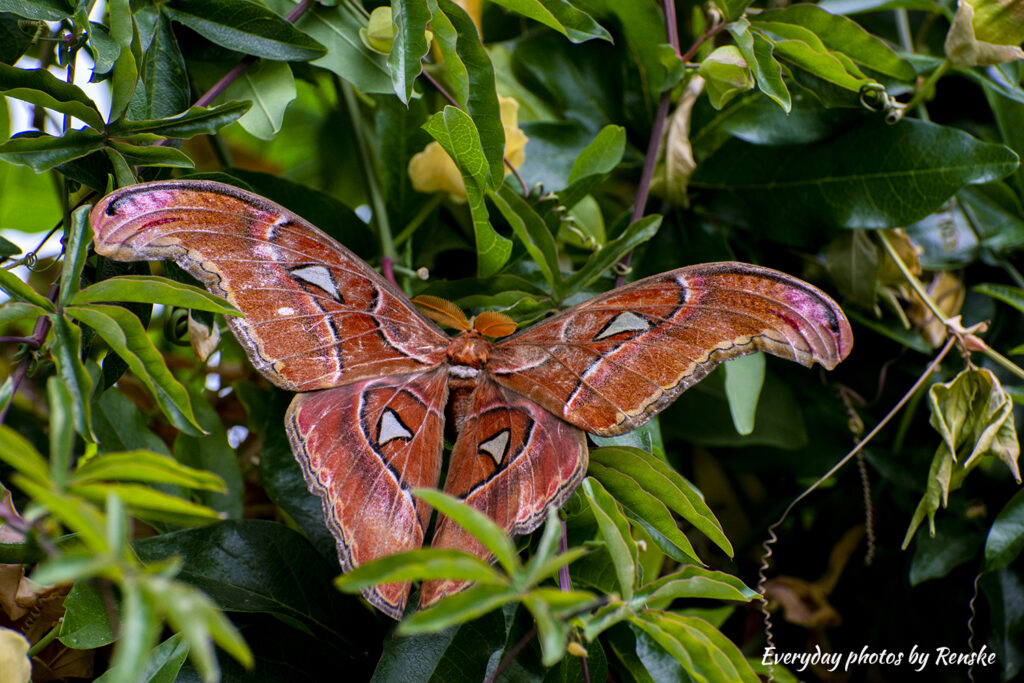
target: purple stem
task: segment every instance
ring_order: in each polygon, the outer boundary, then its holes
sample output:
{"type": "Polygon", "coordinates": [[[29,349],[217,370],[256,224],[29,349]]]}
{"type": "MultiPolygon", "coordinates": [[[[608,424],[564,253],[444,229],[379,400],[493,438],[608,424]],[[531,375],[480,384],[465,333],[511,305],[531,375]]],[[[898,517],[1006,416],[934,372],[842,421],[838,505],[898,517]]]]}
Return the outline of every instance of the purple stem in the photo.
{"type": "MultiPolygon", "coordinates": [[[[0,424],[2,424],[18,390],[27,373],[29,364],[27,358],[23,358],[15,369],[12,375],[12,386],[10,399],[7,404],[0,409],[0,424]]],[[[25,343],[37,348],[41,346],[50,329],[51,321],[49,315],[42,315],[37,318],[32,336],[25,343]]],[[[48,294],[48,299],[55,302],[59,291],[59,283],[53,283],[48,294]]]]}
{"type": "Polygon", "coordinates": [[[39,342],[33,337],[4,336],[0,338],[0,343],[20,343],[32,345],[38,348],[39,342]]]}
{"type": "MultiPolygon", "coordinates": [[[[562,565],[559,569],[559,585],[561,590],[565,592],[571,591],[571,585],[569,573],[567,565],[562,565]]],[[[567,525],[565,520],[561,520],[561,536],[559,542],[559,554],[564,553],[567,549],[567,525]]]]}
{"type": "Polygon", "coordinates": [[[381,267],[385,276],[388,281],[397,286],[397,283],[394,275],[391,258],[385,256],[382,259],[381,267]]]}

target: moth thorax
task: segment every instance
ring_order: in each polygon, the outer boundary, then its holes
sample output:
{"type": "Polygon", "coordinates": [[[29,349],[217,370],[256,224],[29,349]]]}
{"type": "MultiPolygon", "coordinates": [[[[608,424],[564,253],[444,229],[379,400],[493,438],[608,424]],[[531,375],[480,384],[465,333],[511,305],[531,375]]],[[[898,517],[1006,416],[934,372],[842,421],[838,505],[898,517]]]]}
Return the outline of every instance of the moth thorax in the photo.
{"type": "Polygon", "coordinates": [[[477,330],[471,330],[461,334],[449,343],[447,354],[451,362],[455,365],[467,366],[473,368],[480,368],[484,366],[489,358],[491,344],[477,330]]]}

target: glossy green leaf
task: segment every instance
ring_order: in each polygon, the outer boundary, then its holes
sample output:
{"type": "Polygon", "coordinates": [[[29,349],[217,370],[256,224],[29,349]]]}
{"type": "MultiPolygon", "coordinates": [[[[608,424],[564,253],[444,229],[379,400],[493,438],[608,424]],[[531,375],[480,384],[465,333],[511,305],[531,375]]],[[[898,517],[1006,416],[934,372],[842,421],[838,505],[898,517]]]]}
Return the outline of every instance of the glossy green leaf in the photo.
{"type": "Polygon", "coordinates": [[[265,140],[271,140],[280,131],[288,105],[295,99],[297,94],[294,77],[290,65],[282,62],[264,61],[248,69],[224,91],[223,99],[251,101],[252,105],[246,113],[238,119],[239,124],[255,137],[265,140]]]}
{"type": "Polygon", "coordinates": [[[507,580],[488,563],[463,551],[442,549],[425,548],[385,556],[369,562],[339,576],[334,582],[337,587],[346,592],[357,592],[381,583],[447,578],[499,585],[507,585],[507,580]]]}
{"type": "Polygon", "coordinates": [[[113,277],[94,283],[77,293],[70,301],[73,305],[115,301],[122,302],[159,303],[164,305],[201,310],[228,315],[241,315],[241,313],[225,300],[200,288],[163,277],[126,275],[113,277]]]}
{"type": "Polygon", "coordinates": [[[113,140],[108,142],[108,145],[119,153],[131,164],[141,166],[158,166],[184,168],[194,168],[194,163],[186,154],[175,148],[167,146],[149,145],[136,145],[113,140]]]}
{"type": "Polygon", "coordinates": [[[96,441],[92,431],[90,400],[93,388],[93,382],[81,359],[81,330],[63,315],[55,315],[51,317],[54,340],[52,351],[58,374],[61,380],[71,393],[76,430],[89,441],[96,441]]]}
{"type": "Polygon", "coordinates": [[[780,22],[770,22],[754,21],[750,28],[772,45],[775,57],[809,73],[826,82],[855,93],[859,92],[863,86],[871,81],[840,53],[828,49],[812,31],[801,26],[780,22]]]}
{"type": "Polygon", "coordinates": [[[1013,152],[1002,145],[982,142],[959,130],[916,120],[905,120],[893,127],[873,118],[825,142],[810,146],[761,146],[730,139],[699,166],[690,181],[691,187],[716,190],[737,206],[744,207],[748,216],[774,239],[791,244],[813,242],[837,228],[885,228],[909,224],[935,211],[954,193],[965,185],[994,181],[1016,170],[1020,161],[1013,152]],[[885,154],[865,154],[863,150],[885,150],[885,154]],[[844,159],[842,166],[836,166],[835,159],[844,159]]]}
{"type": "Polygon", "coordinates": [[[869,309],[874,307],[877,297],[879,268],[880,270],[879,249],[871,234],[865,231],[845,231],[837,236],[825,250],[824,254],[827,267],[832,280],[846,300],[869,309]]]}
{"type": "Polygon", "coordinates": [[[325,559],[298,533],[284,525],[262,520],[230,520],[203,527],[174,532],[136,541],[134,547],[142,562],[152,563],[180,555],[183,564],[178,578],[194,585],[212,598],[223,610],[245,612],[265,612],[298,622],[332,635],[342,642],[346,639],[340,632],[346,620],[355,616],[342,613],[345,598],[331,589],[331,583],[338,571],[337,558],[325,559]]]}
{"type": "Polygon", "coordinates": [[[980,534],[959,521],[939,519],[936,524],[936,534],[932,536],[922,534],[916,537],[914,551],[909,570],[908,577],[911,586],[916,586],[926,581],[947,576],[955,568],[966,563],[975,563],[982,548],[984,539],[980,534]]]}
{"type": "Polygon", "coordinates": [[[421,70],[421,61],[427,54],[429,47],[425,34],[431,15],[427,0],[402,0],[392,3],[392,20],[395,26],[394,43],[388,59],[394,91],[402,102],[407,104],[412,96],[414,83],[421,70]]]}
{"type": "Polygon", "coordinates": [[[985,544],[985,571],[993,571],[1007,566],[1016,559],[1024,548],[1024,491],[1018,491],[997,515],[989,531],[985,544]]]}
{"type": "Polygon", "coordinates": [[[121,50],[120,44],[114,40],[106,26],[95,22],[89,22],[89,47],[94,60],[94,73],[99,74],[105,74],[109,73],[120,54],[121,50]]]}
{"type": "Polygon", "coordinates": [[[584,493],[589,501],[617,575],[619,588],[622,596],[627,601],[632,599],[634,586],[637,582],[637,551],[636,544],[629,532],[629,524],[615,500],[595,478],[586,478],[582,485],[584,493]]]}
{"type": "Polygon", "coordinates": [[[790,23],[812,31],[828,49],[844,54],[861,66],[876,72],[899,80],[910,81],[916,76],[914,69],[881,39],[869,33],[858,24],[849,18],[830,13],[812,4],[797,4],[784,9],[772,10],[758,14],[751,20],[754,26],[772,22],[790,23]]]}
{"type": "Polygon", "coordinates": [[[689,564],[678,571],[660,578],[643,586],[637,595],[647,601],[682,598],[700,598],[749,602],[758,595],[736,577],[724,572],[711,570],[689,564]]]}
{"type": "Polygon", "coordinates": [[[578,43],[593,39],[599,39],[612,42],[612,36],[588,14],[578,9],[565,0],[493,0],[496,4],[541,23],[561,33],[574,43],[578,43]]]}
{"type": "Polygon", "coordinates": [[[13,302],[9,301],[0,305],[0,326],[6,326],[13,322],[30,317],[36,317],[47,314],[46,310],[40,307],[30,303],[17,301],[13,302]]]}
{"type": "Polygon", "coordinates": [[[732,33],[738,49],[751,69],[757,83],[758,89],[774,101],[788,114],[792,105],[792,97],[782,75],[782,69],[775,57],[772,43],[759,34],[750,33],[750,22],[742,18],[730,25],[728,30],[732,33]]]}
{"type": "Polygon", "coordinates": [[[187,26],[212,42],[225,48],[271,60],[292,61],[306,61],[322,57],[326,51],[324,47],[281,17],[260,4],[247,0],[219,0],[215,3],[204,0],[173,0],[164,6],[164,11],[174,20],[187,26]]]}
{"type": "Polygon", "coordinates": [[[591,474],[600,480],[623,505],[629,515],[643,525],[658,541],[659,535],[671,540],[690,557],[694,557],[692,548],[678,529],[670,514],[666,516],[667,507],[693,525],[729,555],[733,553],[732,547],[716,518],[697,491],[665,462],[639,449],[618,447],[591,450],[591,474]]]}
{"type": "MultiPolygon", "coordinates": [[[[168,117],[175,119],[188,115],[183,113],[189,106],[191,99],[190,85],[186,65],[170,20],[164,12],[157,12],[152,36],[141,36],[140,81],[129,104],[126,118],[138,122],[158,120],[168,117]]],[[[137,22],[142,22],[142,10],[135,15],[137,22]]],[[[162,132],[170,137],[189,137],[162,132]]],[[[122,119],[117,123],[124,124],[126,120],[122,119]]],[[[144,30],[140,23],[140,34],[144,30]]]]}
{"type": "Polygon", "coordinates": [[[60,21],[71,16],[74,11],[65,0],[0,0],[0,11],[9,12],[30,19],[50,21],[60,21]]]}
{"type": "Polygon", "coordinates": [[[83,484],[107,481],[130,481],[160,483],[204,490],[219,491],[226,490],[223,480],[215,474],[183,465],[171,457],[143,450],[100,454],[89,459],[75,469],[70,479],[71,484],[83,484]]]}
{"type": "Polygon", "coordinates": [[[143,661],[143,666],[136,677],[129,678],[117,668],[112,668],[95,679],[94,683],[113,683],[121,677],[125,677],[128,681],[140,683],[174,683],[181,668],[189,652],[189,648],[180,634],[175,634],[145,654],[143,661]]]}
{"type": "Polygon", "coordinates": [[[204,398],[203,393],[193,388],[190,394],[198,422],[207,433],[200,437],[178,433],[174,443],[174,455],[179,462],[197,471],[206,472],[221,483],[217,490],[206,488],[196,495],[197,502],[217,511],[223,516],[229,518],[242,518],[244,511],[243,499],[245,486],[239,460],[239,455],[229,443],[227,427],[214,407],[204,398]]]}
{"type": "Polygon", "coordinates": [[[414,495],[428,503],[440,513],[448,517],[471,534],[491,552],[505,571],[511,573],[521,566],[513,543],[502,529],[482,512],[473,508],[453,497],[440,491],[432,489],[419,488],[412,491],[414,495]]]}
{"type": "MultiPolygon", "coordinates": [[[[317,3],[297,21],[296,26],[328,49],[325,55],[309,63],[329,70],[352,84],[358,90],[365,93],[391,93],[394,89],[385,57],[367,48],[359,38],[359,29],[366,27],[366,18],[361,9],[348,2],[341,2],[332,7],[324,6],[328,3],[317,3]]],[[[268,0],[267,5],[283,15],[299,4],[300,0],[268,0]]]]}
{"type": "Polygon", "coordinates": [[[91,129],[71,130],[62,137],[46,135],[21,135],[12,138],[0,145],[0,160],[29,167],[38,173],[48,170],[58,165],[82,157],[103,147],[103,134],[91,129]]]}
{"type": "Polygon", "coordinates": [[[65,306],[79,292],[81,277],[92,235],[88,220],[90,206],[82,206],[73,212],[71,218],[71,225],[65,232],[65,248],[58,301],[58,306],[65,306]]]}
{"type": "Polygon", "coordinates": [[[765,376],[765,360],[762,352],[728,360],[724,365],[726,378],[725,383],[726,394],[734,424],[739,434],[747,435],[753,432],[758,401],[765,376]]]}
{"type": "Polygon", "coordinates": [[[0,93],[32,104],[76,117],[91,127],[102,130],[104,122],[95,104],[80,88],[57,78],[46,69],[24,69],[0,63],[0,93]]]}
{"type": "Polygon", "coordinates": [[[711,683],[720,682],[725,683],[741,681],[756,683],[759,679],[736,646],[716,629],[703,619],[659,612],[649,612],[630,620],[674,657],[693,678],[711,683]]]}
{"type": "Polygon", "coordinates": [[[138,319],[125,308],[100,304],[85,304],[68,307],[66,311],[70,316],[94,329],[127,364],[134,374],[149,388],[161,409],[179,430],[192,434],[202,433],[196,421],[187,392],[169,371],[162,356],[152,343],[138,319]]]}
{"type": "Polygon", "coordinates": [[[6,269],[0,269],[0,288],[14,299],[42,310],[49,313],[55,312],[56,308],[54,303],[34,290],[31,286],[6,269]]]}
{"type": "MultiPolygon", "coordinates": [[[[486,164],[482,186],[494,190],[501,186],[505,173],[504,157],[505,135],[501,120],[493,65],[481,42],[478,31],[468,14],[451,0],[428,0],[433,8],[435,1],[437,9],[432,12],[432,26],[452,82],[455,98],[472,119],[479,136],[479,143],[486,164]],[[450,30],[443,30],[444,25],[450,26],[450,30]]],[[[458,159],[446,148],[458,164],[458,159]]]]}
{"type": "Polygon", "coordinates": [[[603,248],[593,254],[578,271],[565,280],[563,291],[568,295],[579,291],[587,287],[604,274],[627,253],[654,236],[661,224],[662,218],[658,214],[644,217],[632,224],[616,238],[607,242],[603,248]]]}
{"type": "Polygon", "coordinates": [[[250,109],[252,103],[234,101],[208,108],[202,107],[193,107],[179,114],[160,119],[129,121],[123,120],[111,125],[109,129],[111,135],[131,135],[141,133],[150,133],[172,138],[188,139],[197,135],[213,134],[223,127],[237,120],[250,109]]]}
{"type": "Polygon", "coordinates": [[[562,279],[558,259],[557,245],[546,224],[533,208],[506,183],[497,193],[489,191],[488,196],[512,227],[513,231],[527,250],[534,262],[540,269],[556,297],[559,297],[562,279]]]}
{"type": "MultiPolygon", "coordinates": [[[[110,618],[101,588],[91,583],[82,581],[74,584],[64,602],[66,612],[60,628],[59,638],[61,643],[71,648],[84,650],[98,648],[114,642],[116,638],[111,627],[110,618]]],[[[108,586],[112,602],[114,597],[112,587],[108,586]]]]}
{"type": "Polygon", "coordinates": [[[109,119],[113,121],[121,118],[132,100],[139,81],[139,73],[143,59],[138,31],[128,0],[110,0],[108,6],[111,37],[121,48],[112,70],[111,91],[111,107],[109,119]]]}
{"type": "Polygon", "coordinates": [[[438,632],[451,626],[469,621],[516,599],[516,593],[507,587],[498,585],[478,584],[466,590],[444,598],[430,608],[416,612],[401,622],[396,633],[405,636],[417,634],[438,632]]]}
{"type": "Polygon", "coordinates": [[[512,241],[498,234],[490,224],[483,195],[487,182],[487,160],[480,145],[480,138],[473,119],[455,107],[448,106],[441,112],[435,113],[423,127],[445,150],[458,166],[464,180],[473,221],[476,244],[478,277],[484,278],[494,274],[506,263],[511,253],[512,241]]]}

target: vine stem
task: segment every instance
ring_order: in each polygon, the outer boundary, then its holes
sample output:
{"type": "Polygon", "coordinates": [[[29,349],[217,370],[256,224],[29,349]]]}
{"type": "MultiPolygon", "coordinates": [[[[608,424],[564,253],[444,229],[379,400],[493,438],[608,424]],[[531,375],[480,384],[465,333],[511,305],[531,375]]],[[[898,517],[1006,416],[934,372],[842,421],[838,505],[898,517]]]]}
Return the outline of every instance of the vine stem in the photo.
{"type": "MultiPolygon", "coordinates": [[[[957,336],[951,335],[942,349],[912,386],[886,415],[857,445],[816,481],[789,503],[778,520],[769,526],[767,530],[768,537],[762,544],[762,561],[758,571],[757,591],[762,598],[760,606],[765,626],[766,642],[766,652],[775,649],[770,614],[765,596],[765,588],[767,581],[767,572],[770,567],[770,560],[773,554],[771,547],[778,539],[776,530],[788,517],[793,509],[853,458],[879,433],[917,392],[924,383],[935,371],[952,348],[957,340],[957,336]]],[[[774,681],[774,665],[770,670],[769,681],[774,681]]]]}
{"type": "MultiPolygon", "coordinates": [[[[661,93],[653,122],[640,180],[630,222],[635,223],[643,216],[646,206],[656,164],[658,151],[664,131],[672,96],[672,89],[670,88],[661,93]]],[[[666,30],[668,41],[682,62],[689,62],[704,43],[726,28],[727,24],[723,22],[711,27],[692,44],[685,53],[681,53],[676,23],[675,0],[664,0],[663,7],[666,20],[666,30]]],[[[633,252],[629,250],[619,262],[620,274],[616,277],[615,287],[623,286],[630,266],[633,252]]]]}
{"type": "MultiPolygon", "coordinates": [[[[931,298],[923,284],[910,270],[899,255],[884,231],[877,231],[876,233],[885,249],[912,288],[936,318],[941,321],[951,335],[955,338],[960,338],[963,334],[962,328],[945,314],[931,298]]],[[[1024,379],[1024,369],[984,343],[980,351],[996,363],[1019,378],[1024,379]]]]}

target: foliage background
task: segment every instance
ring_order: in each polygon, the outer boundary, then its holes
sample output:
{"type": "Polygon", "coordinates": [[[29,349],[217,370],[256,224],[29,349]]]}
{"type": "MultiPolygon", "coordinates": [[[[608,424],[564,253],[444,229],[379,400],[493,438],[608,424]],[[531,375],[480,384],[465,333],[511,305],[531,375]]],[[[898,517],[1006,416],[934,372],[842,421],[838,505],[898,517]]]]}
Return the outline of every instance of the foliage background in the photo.
{"type": "MultiPolygon", "coordinates": [[[[64,235],[61,261],[28,259],[5,240],[4,373],[0,481],[14,493],[1,540],[4,625],[28,634],[36,680],[78,676],[117,680],[317,680],[340,673],[358,680],[479,680],[499,670],[502,680],[750,680],[766,643],[755,588],[769,526],[799,494],[883,418],[938,354],[949,333],[912,289],[921,280],[946,315],[987,323],[986,351],[951,353],[862,455],[804,500],[779,524],[766,586],[778,652],[927,651],[986,646],[998,659],[978,675],[1010,681],[1024,665],[1024,591],[1019,553],[1024,543],[1024,500],[1013,478],[1019,446],[1011,425],[1024,373],[1005,357],[1021,351],[1024,284],[1016,266],[1024,235],[1024,97],[1020,61],[987,66],[947,60],[945,40],[957,7],[925,0],[835,0],[763,14],[743,2],[657,4],[650,0],[501,0],[469,8],[472,18],[448,0],[393,1],[394,24],[370,25],[368,7],[345,2],[302,3],[294,27],[282,18],[298,8],[289,0],[136,1],[0,0],[0,87],[35,129],[0,144],[0,228],[64,235]],[[499,308],[526,323],[615,284],[619,258],[632,251],[630,279],[698,262],[732,259],[761,263],[810,280],[838,297],[854,323],[855,352],[832,374],[768,359],[762,387],[718,371],[637,433],[592,449],[593,478],[561,512],[567,523],[574,593],[559,596],[552,567],[537,571],[559,534],[515,540],[533,564],[503,563],[489,575],[500,589],[415,618],[400,637],[389,620],[332,584],[338,569],[332,543],[290,453],[281,418],[289,398],[255,374],[229,334],[209,362],[198,361],[182,333],[191,308],[200,340],[222,306],[187,287],[187,277],[167,264],[154,270],[185,284],[116,280],[151,273],[150,264],[114,264],[91,253],[84,210],[109,187],[185,173],[239,184],[282,203],[327,231],[372,264],[391,269],[406,292],[444,295],[471,311],[499,308]],[[469,203],[412,189],[408,162],[432,140],[456,140],[469,203]],[[518,100],[518,125],[529,139],[518,178],[501,179],[502,138],[495,92],[518,100]],[[729,541],[713,543],[719,524],[684,509],[693,492],[662,469],[662,459],[698,487],[729,541]],[[68,83],[91,79],[109,86],[110,114],[68,83]],[[949,504],[935,514],[934,535],[907,527],[937,509],[945,487],[949,504]],[[927,395],[929,384],[950,381],[967,368],[947,400],[927,395]],[[968,421],[958,429],[935,431],[941,415],[968,421]],[[626,461],[649,463],[624,477],[608,475],[626,461]],[[248,67],[223,90],[214,84],[241,63],[248,67]],[[388,57],[365,43],[387,37],[395,41],[388,57]],[[569,642],[585,644],[589,658],[565,655],[569,642]],[[754,406],[758,413],[749,434],[736,431],[754,406]],[[699,63],[707,97],[693,86],[699,63]],[[451,109],[440,86],[469,114],[451,109]],[[654,454],[639,461],[622,446],[654,454]],[[43,585],[25,584],[22,567],[43,585]]],[[[913,672],[904,665],[856,665],[854,679],[902,680],[913,672]]],[[[402,565],[411,572],[457,571],[451,558],[428,556],[402,565]]],[[[966,667],[930,667],[928,680],[962,680],[966,667]]],[[[801,678],[841,676],[819,669],[801,678]]]]}

